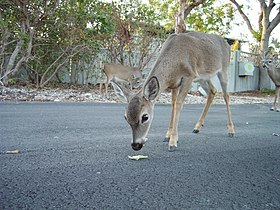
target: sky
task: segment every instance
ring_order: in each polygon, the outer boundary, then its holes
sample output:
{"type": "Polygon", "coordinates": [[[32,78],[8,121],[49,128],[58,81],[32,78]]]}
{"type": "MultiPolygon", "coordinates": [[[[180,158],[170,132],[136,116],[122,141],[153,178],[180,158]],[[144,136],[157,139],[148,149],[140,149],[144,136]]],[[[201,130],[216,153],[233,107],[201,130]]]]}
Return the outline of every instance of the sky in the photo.
{"type": "MultiPolygon", "coordinates": [[[[234,25],[229,35],[230,37],[239,39],[244,40],[252,41],[254,40],[246,24],[243,20],[240,14],[238,12],[235,16],[235,21],[243,24],[244,25],[238,25],[240,26],[234,25]]],[[[259,3],[255,0],[246,0],[248,6],[249,4],[252,10],[247,10],[247,13],[244,11],[249,18],[253,27],[253,28],[257,29],[257,25],[260,12],[260,7],[259,3]]],[[[277,8],[279,8],[280,4],[280,0],[273,1],[277,4],[273,9],[271,13],[270,18],[274,18],[276,16],[277,12],[277,8]]],[[[272,37],[277,38],[280,42],[280,24],[273,30],[272,37]]],[[[222,2],[229,2],[226,0],[222,0],[222,2]]],[[[240,0],[237,2],[241,2],[240,0]]],[[[245,0],[242,1],[245,2],[245,0]]]]}

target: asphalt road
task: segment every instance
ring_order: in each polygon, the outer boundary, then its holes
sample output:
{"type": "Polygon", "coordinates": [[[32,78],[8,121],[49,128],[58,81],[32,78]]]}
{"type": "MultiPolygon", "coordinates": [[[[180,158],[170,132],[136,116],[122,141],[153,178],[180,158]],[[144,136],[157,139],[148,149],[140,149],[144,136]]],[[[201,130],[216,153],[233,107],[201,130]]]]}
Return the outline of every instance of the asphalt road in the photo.
{"type": "Polygon", "coordinates": [[[204,126],[199,134],[193,134],[192,130],[202,110],[202,105],[186,105],[183,110],[180,121],[178,150],[174,152],[168,152],[167,144],[162,142],[168,125],[170,109],[170,105],[156,105],[154,121],[148,136],[149,140],[139,154],[148,155],[150,159],[138,161],[129,160],[128,155],[137,154],[131,150],[130,141],[130,129],[124,119],[124,104],[57,103],[0,103],[0,209],[141,209],[280,209],[280,136],[275,135],[280,133],[280,113],[269,111],[270,105],[257,104],[253,105],[231,105],[236,134],[234,138],[227,137],[226,129],[227,117],[224,105],[212,105],[204,126]],[[9,150],[19,150],[20,154],[4,154],[9,150]]]}

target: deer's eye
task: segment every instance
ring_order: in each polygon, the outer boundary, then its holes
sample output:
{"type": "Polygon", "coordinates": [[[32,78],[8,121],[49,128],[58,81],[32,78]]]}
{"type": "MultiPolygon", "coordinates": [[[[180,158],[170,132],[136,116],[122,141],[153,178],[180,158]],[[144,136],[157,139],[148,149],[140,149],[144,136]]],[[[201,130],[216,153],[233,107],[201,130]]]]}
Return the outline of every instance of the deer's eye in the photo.
{"type": "Polygon", "coordinates": [[[143,123],[147,122],[149,118],[148,114],[143,114],[145,115],[142,115],[141,123],[143,124],[143,123]]]}

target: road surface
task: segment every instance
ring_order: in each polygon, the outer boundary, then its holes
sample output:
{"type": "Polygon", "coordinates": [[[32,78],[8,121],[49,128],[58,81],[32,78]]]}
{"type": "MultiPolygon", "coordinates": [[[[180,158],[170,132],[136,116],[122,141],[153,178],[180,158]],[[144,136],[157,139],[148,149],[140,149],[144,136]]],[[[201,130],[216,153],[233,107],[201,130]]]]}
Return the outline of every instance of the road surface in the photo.
{"type": "Polygon", "coordinates": [[[163,141],[168,124],[170,112],[170,105],[156,105],[154,120],[148,136],[149,139],[144,148],[137,153],[132,150],[130,144],[131,132],[123,117],[125,104],[64,103],[2,103],[0,105],[0,209],[188,209],[280,209],[280,135],[280,113],[269,111],[270,105],[265,104],[243,105],[235,105],[231,106],[236,135],[232,138],[227,137],[226,129],[227,119],[225,105],[215,105],[211,107],[204,126],[199,134],[193,134],[192,130],[202,110],[202,105],[185,105],[182,111],[179,128],[179,137],[178,150],[174,152],[168,152],[168,146],[163,141]],[[149,159],[138,161],[129,160],[127,156],[135,154],[149,155],[149,159]],[[19,154],[6,154],[5,151],[19,150],[19,154]]]}

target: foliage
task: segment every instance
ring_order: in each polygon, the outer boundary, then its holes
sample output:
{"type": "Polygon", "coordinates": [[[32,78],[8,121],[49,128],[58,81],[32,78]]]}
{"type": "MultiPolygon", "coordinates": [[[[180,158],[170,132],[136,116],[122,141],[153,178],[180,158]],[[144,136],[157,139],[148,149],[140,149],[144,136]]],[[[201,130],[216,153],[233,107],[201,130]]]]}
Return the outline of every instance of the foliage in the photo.
{"type": "MultiPolygon", "coordinates": [[[[188,31],[192,31],[192,30],[211,33],[215,32],[216,33],[223,35],[227,34],[231,28],[232,24],[231,23],[234,17],[234,11],[232,5],[228,3],[223,4],[216,0],[207,0],[202,4],[194,8],[189,15],[185,17],[186,26],[188,31]]],[[[164,24],[167,30],[174,31],[174,14],[178,11],[179,7],[179,1],[167,0],[149,0],[150,4],[154,5],[160,15],[161,20],[164,24]]],[[[193,2],[192,0],[186,0],[186,4],[189,4],[193,2]]]]}
{"type": "Polygon", "coordinates": [[[113,8],[110,15],[115,25],[115,30],[113,34],[107,34],[105,46],[109,49],[111,62],[118,62],[125,65],[136,66],[142,69],[144,68],[149,59],[148,54],[151,54],[154,47],[153,45],[164,38],[166,34],[164,28],[160,26],[159,17],[155,12],[153,7],[149,5],[143,4],[141,0],[132,0],[128,1],[113,2],[113,8]],[[138,60],[132,59],[137,53],[140,55],[138,60]],[[125,60],[128,60],[128,63],[125,63],[125,60]],[[129,59],[125,59],[126,56],[129,59]],[[124,55],[128,53],[128,55],[124,55]]]}
{"type": "Polygon", "coordinates": [[[102,44],[102,38],[105,33],[111,33],[113,26],[110,22],[109,17],[103,9],[107,5],[97,1],[94,2],[87,0],[72,1],[62,0],[56,9],[54,15],[48,18],[48,23],[39,31],[43,32],[43,36],[35,47],[33,52],[39,57],[43,58],[47,55],[49,59],[39,59],[40,64],[38,66],[38,61],[34,61],[33,65],[41,67],[36,71],[40,86],[44,85],[63,67],[68,67],[68,71],[71,73],[72,63],[77,63],[81,59],[88,59],[93,57],[101,46],[102,44]]]}
{"type": "MultiPolygon", "coordinates": [[[[41,87],[55,77],[61,69],[66,68],[70,74],[76,75],[77,71],[84,71],[88,67],[92,68],[92,62],[101,48],[107,48],[111,50],[114,59],[110,59],[123,63],[124,59],[124,51],[130,52],[130,57],[137,52],[141,55],[140,60],[133,64],[143,67],[149,58],[155,37],[161,37],[161,33],[162,29],[159,25],[158,18],[151,7],[144,4],[139,0],[119,1],[111,3],[104,2],[100,0],[95,1],[89,0],[56,0],[52,1],[48,0],[25,1],[19,0],[1,0],[0,5],[0,79],[5,83],[20,69],[25,68],[31,80],[41,87]]],[[[132,65],[131,61],[128,65],[132,65]]]]}
{"type": "Polygon", "coordinates": [[[272,38],[269,48],[270,53],[269,51],[269,53],[273,56],[274,55],[278,55],[279,57],[280,53],[280,41],[278,39],[274,38],[272,38]]]}
{"type": "Polygon", "coordinates": [[[195,11],[190,14],[186,21],[187,28],[190,30],[200,31],[210,33],[216,33],[221,35],[225,35],[228,34],[230,29],[231,29],[232,25],[231,23],[234,17],[234,11],[232,6],[230,3],[215,5],[216,0],[209,0],[202,4],[195,9],[195,11]]]}

